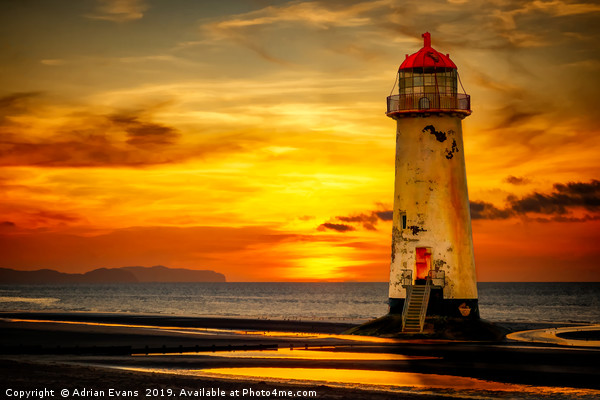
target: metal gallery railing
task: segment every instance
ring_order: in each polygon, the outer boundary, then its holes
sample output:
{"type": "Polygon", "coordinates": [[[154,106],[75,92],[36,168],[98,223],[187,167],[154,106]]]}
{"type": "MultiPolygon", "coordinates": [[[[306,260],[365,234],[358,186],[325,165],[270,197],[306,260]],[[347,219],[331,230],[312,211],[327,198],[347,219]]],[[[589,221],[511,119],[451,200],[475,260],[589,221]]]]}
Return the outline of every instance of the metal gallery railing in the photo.
{"type": "Polygon", "coordinates": [[[454,111],[470,113],[470,96],[466,94],[430,94],[423,93],[419,94],[398,94],[387,97],[387,114],[398,112],[415,112],[438,111],[454,111]]]}

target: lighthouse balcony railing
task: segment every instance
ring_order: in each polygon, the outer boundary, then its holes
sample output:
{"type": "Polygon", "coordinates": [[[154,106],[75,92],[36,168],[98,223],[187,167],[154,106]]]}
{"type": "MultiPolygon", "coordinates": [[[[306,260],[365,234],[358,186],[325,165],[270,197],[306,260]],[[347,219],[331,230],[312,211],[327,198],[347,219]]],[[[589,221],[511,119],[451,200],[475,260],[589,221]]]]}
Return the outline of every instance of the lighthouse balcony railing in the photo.
{"type": "Polygon", "coordinates": [[[413,94],[398,94],[387,97],[387,114],[398,112],[416,112],[439,111],[454,111],[470,113],[470,96],[466,94],[448,94],[426,93],[415,93],[413,94]]]}

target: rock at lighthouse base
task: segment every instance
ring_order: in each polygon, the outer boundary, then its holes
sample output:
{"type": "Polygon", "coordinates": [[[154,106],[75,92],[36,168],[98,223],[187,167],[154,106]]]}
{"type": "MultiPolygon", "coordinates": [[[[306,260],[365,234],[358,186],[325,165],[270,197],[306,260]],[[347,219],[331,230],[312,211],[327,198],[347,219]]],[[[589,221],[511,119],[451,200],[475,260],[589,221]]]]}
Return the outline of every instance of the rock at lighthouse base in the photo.
{"type": "Polygon", "coordinates": [[[402,333],[402,316],[398,314],[389,314],[350,329],[343,334],[351,335],[372,336],[392,338],[407,339],[417,338],[426,339],[462,340],[479,341],[502,341],[509,331],[504,328],[490,322],[480,319],[466,319],[437,316],[431,316],[426,318],[423,333],[413,334],[402,333]]]}

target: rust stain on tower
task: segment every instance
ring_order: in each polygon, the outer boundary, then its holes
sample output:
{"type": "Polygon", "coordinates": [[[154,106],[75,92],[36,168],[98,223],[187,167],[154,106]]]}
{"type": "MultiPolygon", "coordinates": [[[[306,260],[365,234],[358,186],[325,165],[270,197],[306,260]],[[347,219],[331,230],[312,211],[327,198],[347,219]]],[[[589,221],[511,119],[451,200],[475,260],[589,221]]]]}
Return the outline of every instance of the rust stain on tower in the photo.
{"type": "Polygon", "coordinates": [[[403,315],[403,329],[407,332],[420,332],[423,328],[425,315],[439,315],[464,318],[479,318],[475,269],[463,145],[462,120],[471,114],[470,95],[458,92],[458,71],[448,54],[444,55],[432,48],[430,34],[425,32],[423,49],[405,58],[398,71],[398,93],[387,98],[387,116],[397,120],[394,206],[389,295],[390,313],[403,315]]]}

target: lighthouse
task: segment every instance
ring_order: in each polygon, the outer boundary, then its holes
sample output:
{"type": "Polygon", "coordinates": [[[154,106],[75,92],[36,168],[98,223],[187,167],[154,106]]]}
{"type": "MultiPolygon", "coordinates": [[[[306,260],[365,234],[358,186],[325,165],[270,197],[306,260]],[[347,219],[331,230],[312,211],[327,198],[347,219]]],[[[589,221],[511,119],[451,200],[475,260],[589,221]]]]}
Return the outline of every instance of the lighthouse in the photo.
{"type": "Polygon", "coordinates": [[[423,33],[424,45],[419,51],[406,57],[399,68],[397,79],[398,91],[387,98],[387,116],[397,121],[396,139],[395,180],[389,296],[390,314],[402,314],[403,332],[422,332],[426,316],[442,316],[470,319],[479,319],[478,299],[463,145],[462,120],[471,114],[470,96],[458,90],[460,80],[457,67],[447,54],[443,54],[432,48],[430,33],[423,33]]]}

